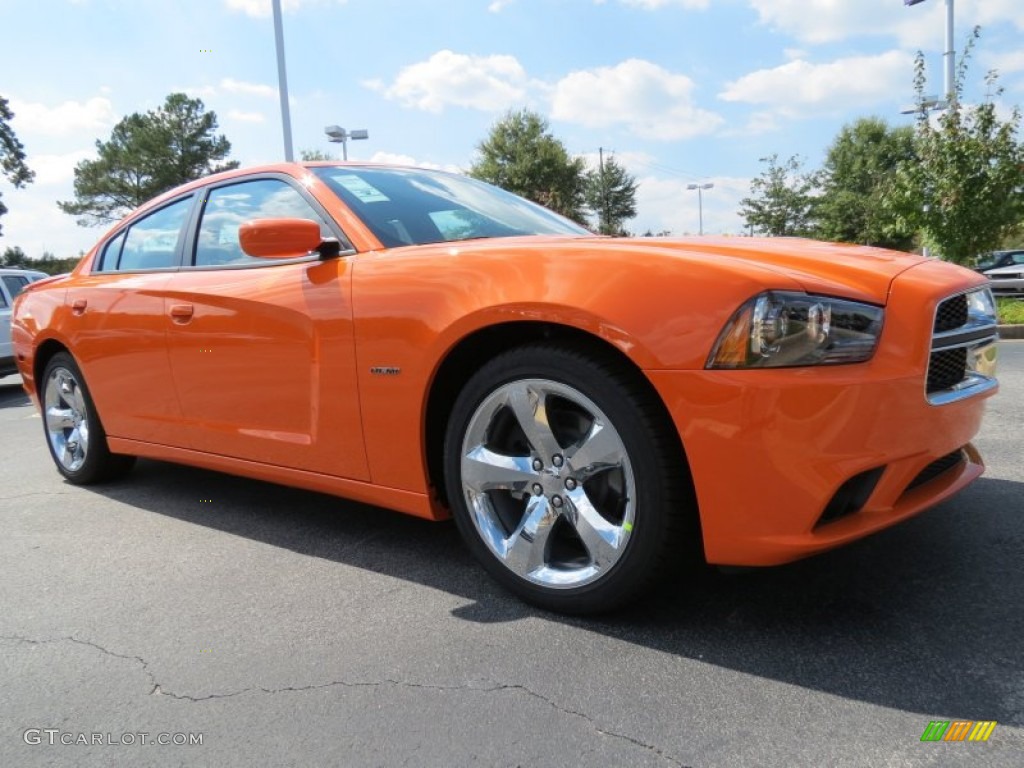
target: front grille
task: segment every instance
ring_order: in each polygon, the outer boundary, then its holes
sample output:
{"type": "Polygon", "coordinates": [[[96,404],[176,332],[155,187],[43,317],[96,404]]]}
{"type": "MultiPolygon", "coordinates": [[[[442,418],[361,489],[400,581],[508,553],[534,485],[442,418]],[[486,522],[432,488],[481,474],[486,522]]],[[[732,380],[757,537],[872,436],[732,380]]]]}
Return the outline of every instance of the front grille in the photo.
{"type": "Polygon", "coordinates": [[[946,404],[994,388],[995,382],[991,375],[994,359],[991,354],[991,345],[998,338],[994,315],[985,305],[991,306],[991,297],[973,295],[982,289],[975,289],[974,293],[970,292],[958,294],[942,300],[936,307],[925,391],[926,397],[931,404],[946,404]]]}
{"type": "Polygon", "coordinates": [[[965,347],[932,352],[930,359],[927,381],[927,394],[951,389],[963,380],[967,363],[967,351],[965,347]]]}
{"type": "Polygon", "coordinates": [[[934,333],[941,333],[953,330],[966,324],[968,317],[968,303],[966,295],[962,294],[947,299],[940,304],[936,313],[934,328],[934,333]]]}
{"type": "Polygon", "coordinates": [[[905,492],[908,492],[930,481],[959,466],[964,460],[964,455],[961,448],[932,462],[921,471],[908,486],[905,492]]]}

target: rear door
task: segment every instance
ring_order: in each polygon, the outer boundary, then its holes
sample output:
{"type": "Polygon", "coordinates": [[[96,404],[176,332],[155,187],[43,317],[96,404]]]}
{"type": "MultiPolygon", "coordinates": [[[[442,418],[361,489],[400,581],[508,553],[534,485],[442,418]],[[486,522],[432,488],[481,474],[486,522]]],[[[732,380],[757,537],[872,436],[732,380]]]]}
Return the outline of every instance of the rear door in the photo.
{"type": "Polygon", "coordinates": [[[325,237],[344,237],[317,202],[287,176],[267,175],[214,186],[206,189],[196,232],[189,245],[186,267],[172,277],[166,291],[166,328],[172,372],[190,446],[204,452],[352,478],[368,479],[356,384],[349,262],[345,257],[322,260],[317,255],[277,261],[249,257],[239,248],[239,224],[257,218],[307,218],[318,222],[325,237]]]}
{"type": "Polygon", "coordinates": [[[109,436],[170,445],[184,445],[180,424],[181,413],[175,396],[166,346],[166,328],[163,292],[171,275],[179,268],[186,227],[195,201],[194,194],[177,199],[129,223],[103,243],[88,275],[78,275],[69,288],[66,300],[70,315],[64,328],[109,436]]]}

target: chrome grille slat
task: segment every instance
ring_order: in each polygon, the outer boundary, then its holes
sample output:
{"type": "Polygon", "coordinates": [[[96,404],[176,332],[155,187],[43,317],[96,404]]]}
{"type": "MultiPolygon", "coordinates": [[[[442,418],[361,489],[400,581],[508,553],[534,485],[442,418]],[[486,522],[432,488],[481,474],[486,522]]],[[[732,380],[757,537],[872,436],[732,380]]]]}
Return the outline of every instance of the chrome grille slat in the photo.
{"type": "Polygon", "coordinates": [[[978,368],[985,368],[978,363],[983,350],[999,338],[993,316],[972,309],[968,296],[975,288],[943,299],[936,307],[925,391],[926,398],[932,405],[943,405],[990,390],[997,385],[994,379],[979,372],[978,368]]]}

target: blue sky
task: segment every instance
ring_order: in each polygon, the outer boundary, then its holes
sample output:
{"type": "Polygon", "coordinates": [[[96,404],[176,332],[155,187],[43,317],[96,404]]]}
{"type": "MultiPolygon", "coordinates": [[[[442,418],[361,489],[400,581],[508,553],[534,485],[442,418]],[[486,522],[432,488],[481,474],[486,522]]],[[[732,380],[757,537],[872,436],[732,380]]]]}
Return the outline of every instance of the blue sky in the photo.
{"type": "MultiPolygon", "coordinates": [[[[629,228],[697,232],[697,200],[688,183],[715,183],[704,196],[705,232],[739,233],[737,206],[767,153],[800,154],[815,168],[840,126],[861,116],[878,115],[897,123],[911,120],[898,112],[911,101],[912,56],[920,49],[926,54],[934,92],[941,91],[944,3],[930,0],[909,9],[897,0],[282,0],[294,147],[335,151],[322,132],[328,123],[370,130],[370,140],[349,144],[351,158],[466,169],[490,125],[510,108],[528,107],[545,115],[570,152],[596,159],[599,146],[614,154],[639,178],[639,214],[629,228]]],[[[155,108],[171,91],[184,90],[214,110],[242,165],[276,161],[283,157],[270,0],[0,0],[0,90],[17,114],[13,122],[38,181],[23,191],[0,182],[9,213],[3,218],[0,248],[19,245],[32,257],[47,250],[63,257],[89,248],[101,231],[78,227],[55,203],[70,198],[73,169],[125,114],[155,108]]],[[[1000,69],[1006,109],[1024,99],[1024,2],[1020,0],[956,0],[957,45],[961,47],[972,25],[981,24],[984,32],[969,78],[968,96],[977,98],[985,69],[1000,69]]]]}

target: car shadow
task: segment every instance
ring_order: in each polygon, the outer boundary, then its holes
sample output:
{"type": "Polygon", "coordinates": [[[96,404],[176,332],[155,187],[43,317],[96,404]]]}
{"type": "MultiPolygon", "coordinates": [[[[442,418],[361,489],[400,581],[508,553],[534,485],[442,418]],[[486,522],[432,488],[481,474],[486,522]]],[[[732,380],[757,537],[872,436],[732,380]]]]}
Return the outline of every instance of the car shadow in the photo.
{"type": "Polygon", "coordinates": [[[466,598],[470,602],[454,611],[455,617],[472,622],[507,622],[537,616],[675,655],[895,709],[1024,725],[1024,673],[1020,651],[1024,628],[1024,567],[1024,483],[984,478],[954,499],[915,519],[840,550],[786,566],[721,573],[669,585],[661,593],[622,613],[596,618],[567,618],[526,606],[485,577],[462,546],[452,523],[433,523],[337,498],[161,462],[141,461],[125,483],[95,487],[97,493],[146,510],[301,553],[403,579],[466,598]],[[214,503],[199,503],[199,490],[214,503]]]}
{"type": "Polygon", "coordinates": [[[30,404],[30,400],[23,388],[20,376],[11,376],[0,379],[0,408],[6,408],[26,406],[30,404]]]}

